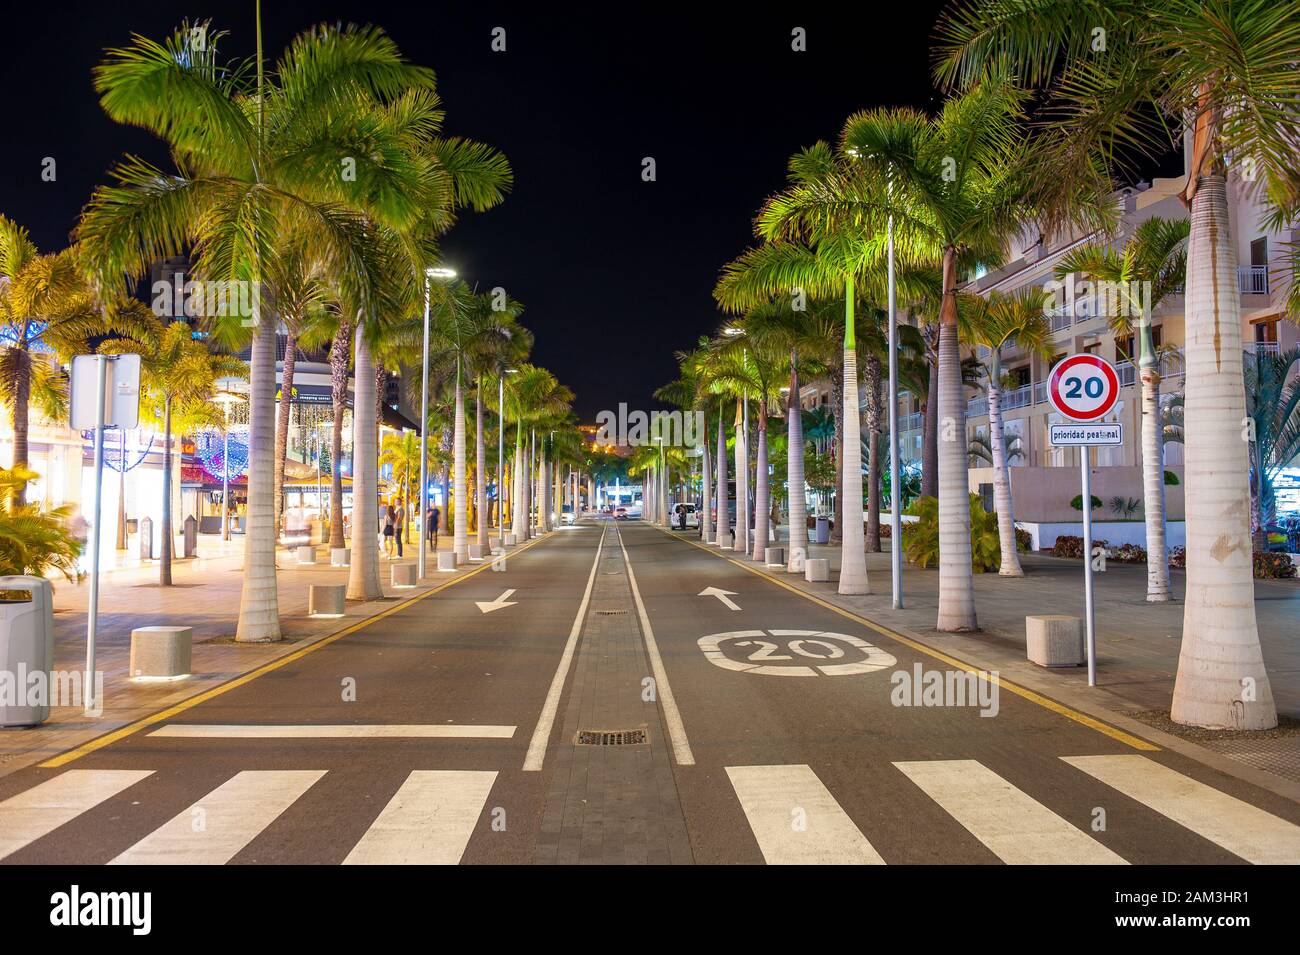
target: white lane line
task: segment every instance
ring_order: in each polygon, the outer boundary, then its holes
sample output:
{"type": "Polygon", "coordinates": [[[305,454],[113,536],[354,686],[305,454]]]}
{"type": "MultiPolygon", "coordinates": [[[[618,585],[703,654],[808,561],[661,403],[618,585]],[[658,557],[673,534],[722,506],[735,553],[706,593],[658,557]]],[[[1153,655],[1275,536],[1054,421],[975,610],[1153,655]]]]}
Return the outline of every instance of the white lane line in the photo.
{"type": "Polygon", "coordinates": [[[537,724],[532,735],[523,766],[523,771],[538,771],[542,769],[548,743],[558,711],[561,697],[590,600],[605,538],[606,527],[602,526],[600,538],[582,600],[579,606],[558,666],[554,675],[537,724]]]}
{"type": "Polygon", "coordinates": [[[0,859],[8,856],[152,774],[152,771],[116,770],[69,770],[0,803],[0,859]]]}
{"type": "Polygon", "coordinates": [[[110,864],[193,864],[224,865],[325,774],[325,770],[303,771],[242,771],[115,858],[110,864]]]}
{"type": "Polygon", "coordinates": [[[883,860],[808,765],[773,765],[761,766],[727,767],[727,773],[767,864],[863,865],[883,865],[883,860]]]}
{"type": "Polygon", "coordinates": [[[1300,827],[1145,757],[1136,755],[1061,757],[1065,762],[1236,855],[1254,864],[1300,864],[1300,827]]]}
{"type": "Polygon", "coordinates": [[[1128,864],[1121,857],[974,759],[896,762],[895,766],[1005,863],[1027,865],[1103,865],[1128,864]]]}
{"type": "Polygon", "coordinates": [[[313,738],[462,738],[511,739],[515,733],[516,726],[432,724],[284,725],[168,724],[152,732],[148,736],[180,738],[248,739],[313,738]]]}
{"type": "Polygon", "coordinates": [[[344,861],[344,865],[454,865],[459,863],[497,776],[496,771],[413,771],[344,861]]]}
{"type": "Polygon", "coordinates": [[[680,712],[677,706],[657,645],[645,606],[639,591],[632,565],[622,538],[621,531],[618,531],[618,539],[632,592],[639,616],[646,650],[656,684],[656,688],[663,710],[667,731],[671,740],[675,759],[678,765],[691,765],[695,764],[680,712]]]}

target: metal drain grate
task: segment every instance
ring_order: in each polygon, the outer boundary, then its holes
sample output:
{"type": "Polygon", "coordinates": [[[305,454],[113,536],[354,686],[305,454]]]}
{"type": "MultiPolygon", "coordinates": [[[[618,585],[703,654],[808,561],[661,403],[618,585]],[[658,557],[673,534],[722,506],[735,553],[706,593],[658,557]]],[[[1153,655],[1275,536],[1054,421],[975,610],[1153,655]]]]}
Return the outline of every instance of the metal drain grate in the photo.
{"type": "Polygon", "coordinates": [[[617,746],[643,744],[648,743],[648,733],[644,728],[618,731],[597,731],[587,730],[578,732],[575,741],[575,745],[606,746],[617,746]]]}
{"type": "Polygon", "coordinates": [[[629,612],[625,609],[597,609],[593,611],[596,615],[625,615],[629,612]]]}

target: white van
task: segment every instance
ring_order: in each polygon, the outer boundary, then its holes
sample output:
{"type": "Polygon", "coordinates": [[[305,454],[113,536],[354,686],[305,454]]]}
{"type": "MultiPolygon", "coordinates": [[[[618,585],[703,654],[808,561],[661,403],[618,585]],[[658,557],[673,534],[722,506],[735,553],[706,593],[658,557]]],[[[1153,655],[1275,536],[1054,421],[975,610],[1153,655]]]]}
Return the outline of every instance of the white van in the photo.
{"type": "Polygon", "coordinates": [[[683,525],[683,514],[685,515],[685,528],[699,528],[699,516],[695,502],[683,502],[672,505],[672,527],[680,529],[683,525]]]}

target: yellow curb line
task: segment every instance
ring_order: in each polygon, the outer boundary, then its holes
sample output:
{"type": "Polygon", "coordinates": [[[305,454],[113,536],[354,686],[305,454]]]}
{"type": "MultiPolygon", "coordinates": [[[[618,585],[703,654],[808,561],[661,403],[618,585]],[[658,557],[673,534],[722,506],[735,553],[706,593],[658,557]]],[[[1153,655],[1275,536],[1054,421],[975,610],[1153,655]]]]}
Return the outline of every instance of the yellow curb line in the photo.
{"type": "Polygon", "coordinates": [[[700,543],[653,525],[649,525],[671,537],[701,549],[771,582],[912,649],[956,668],[972,673],[1027,700],[1139,750],[1146,751],[1160,751],[1160,747],[1047,697],[968,664],[941,651],[936,650],[873,621],[836,605],[760,569],[726,556],[709,545],[700,543]]]}
{"type": "MultiPolygon", "coordinates": [[[[150,726],[172,717],[299,659],[306,655],[401,611],[430,596],[486,570],[492,566],[492,560],[485,558],[481,565],[387,609],[334,633],[323,637],[305,647],[269,662],[249,672],[118,729],[100,736],[38,764],[37,768],[57,768],[109,745],[150,726]]],[[[506,554],[519,553],[530,548],[546,538],[538,537],[506,554]]]]}

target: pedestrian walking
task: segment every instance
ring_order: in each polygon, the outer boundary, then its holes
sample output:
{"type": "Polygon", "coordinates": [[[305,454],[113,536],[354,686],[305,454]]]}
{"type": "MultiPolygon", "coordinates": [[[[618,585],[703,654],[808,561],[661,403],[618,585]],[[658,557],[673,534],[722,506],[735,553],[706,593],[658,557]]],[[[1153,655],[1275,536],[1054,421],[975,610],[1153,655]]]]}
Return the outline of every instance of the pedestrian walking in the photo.
{"type": "Polygon", "coordinates": [[[394,535],[396,519],[396,512],[394,507],[390,504],[385,511],[383,527],[384,547],[387,558],[392,561],[394,555],[394,535]]]}
{"type": "Polygon", "coordinates": [[[440,518],[440,511],[436,506],[430,505],[426,514],[426,537],[430,550],[436,552],[438,545],[438,538],[440,518]]]}
{"type": "Polygon", "coordinates": [[[398,559],[403,556],[403,539],[406,513],[404,504],[397,506],[395,513],[395,523],[394,538],[396,545],[396,551],[398,559]]]}

